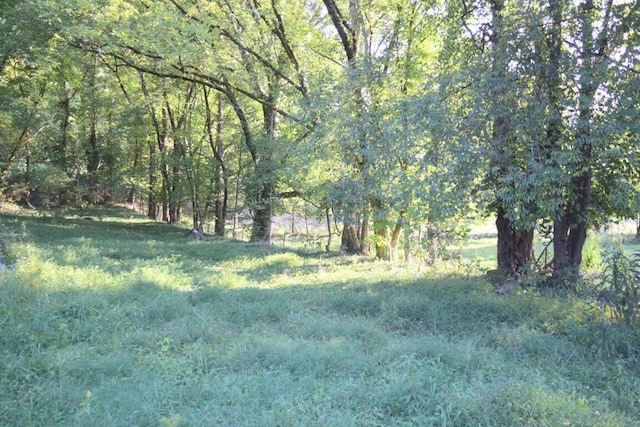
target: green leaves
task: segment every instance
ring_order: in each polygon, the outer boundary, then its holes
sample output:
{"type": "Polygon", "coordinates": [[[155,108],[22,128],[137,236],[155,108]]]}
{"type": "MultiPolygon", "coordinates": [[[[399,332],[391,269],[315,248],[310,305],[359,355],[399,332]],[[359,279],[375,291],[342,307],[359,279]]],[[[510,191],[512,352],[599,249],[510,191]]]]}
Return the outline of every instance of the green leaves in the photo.
{"type": "Polygon", "coordinates": [[[597,0],[584,5],[559,0],[552,5],[538,1],[452,3],[381,0],[361,3],[352,1],[272,2],[244,1],[40,0],[32,2],[4,2],[0,27],[5,43],[0,48],[0,162],[5,173],[13,162],[56,165],[77,183],[90,176],[101,182],[148,182],[147,194],[161,191],[153,177],[162,165],[176,169],[172,183],[184,202],[187,193],[208,191],[207,173],[216,174],[214,164],[227,166],[225,177],[234,176],[248,206],[277,208],[277,194],[294,191],[316,205],[352,211],[372,209],[378,224],[393,224],[401,214],[412,223],[456,218],[473,209],[502,209],[506,217],[526,229],[561,212],[573,211],[570,216],[596,222],[610,215],[630,215],[637,206],[638,158],[639,145],[637,7],[597,0]],[[226,120],[215,123],[200,94],[186,107],[184,88],[215,90],[223,99],[226,120]],[[229,158],[219,159],[206,141],[218,123],[229,158]],[[161,135],[170,148],[175,143],[175,156],[153,152],[161,135]],[[146,98],[140,89],[140,76],[145,75],[149,94],[146,98]],[[267,187],[274,191],[264,199],[260,193],[267,187]],[[181,124],[177,118],[189,110],[181,124]]]}

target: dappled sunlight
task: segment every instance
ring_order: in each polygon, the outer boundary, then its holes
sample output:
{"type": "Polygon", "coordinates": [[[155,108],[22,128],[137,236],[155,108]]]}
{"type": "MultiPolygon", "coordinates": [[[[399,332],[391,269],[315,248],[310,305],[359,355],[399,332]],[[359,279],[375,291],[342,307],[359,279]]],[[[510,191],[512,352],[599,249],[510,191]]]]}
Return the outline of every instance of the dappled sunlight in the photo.
{"type": "Polygon", "coordinates": [[[460,270],[460,261],[452,260],[447,267],[421,269],[355,256],[302,255],[293,251],[220,241],[194,242],[174,239],[179,233],[158,232],[151,241],[138,240],[144,226],[132,227],[127,234],[117,233],[115,223],[86,231],[86,236],[68,235],[61,229],[33,226],[27,239],[16,246],[17,266],[0,274],[0,359],[8,362],[0,377],[5,392],[0,408],[12,421],[32,417],[46,423],[37,414],[85,423],[108,415],[119,423],[135,425],[179,414],[183,420],[205,418],[223,423],[231,417],[242,425],[272,425],[288,413],[295,425],[310,425],[332,413],[334,425],[392,425],[398,420],[414,420],[423,426],[445,418],[457,425],[514,425],[535,416],[551,424],[567,422],[579,425],[630,425],[638,413],[633,402],[612,390],[608,375],[630,394],[640,393],[639,380],[599,360],[590,342],[571,334],[583,309],[576,298],[553,298],[529,289],[499,297],[478,269],[460,270]]]}

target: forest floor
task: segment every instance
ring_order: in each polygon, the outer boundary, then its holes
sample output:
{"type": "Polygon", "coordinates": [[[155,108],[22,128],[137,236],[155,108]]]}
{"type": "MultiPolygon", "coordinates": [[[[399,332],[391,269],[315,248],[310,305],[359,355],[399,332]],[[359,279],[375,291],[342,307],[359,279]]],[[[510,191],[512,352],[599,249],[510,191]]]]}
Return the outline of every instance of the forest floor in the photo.
{"type": "Polygon", "coordinates": [[[431,268],[400,265],[361,257],[276,245],[268,246],[217,239],[198,241],[186,237],[184,229],[156,223],[120,207],[93,211],[41,213],[5,212],[0,218],[3,264],[0,280],[0,425],[13,426],[560,426],[637,426],[640,419],[640,330],[614,323],[586,292],[561,291],[529,287],[498,296],[484,274],[483,263],[466,259],[490,253],[484,242],[462,248],[464,256],[431,268]]]}

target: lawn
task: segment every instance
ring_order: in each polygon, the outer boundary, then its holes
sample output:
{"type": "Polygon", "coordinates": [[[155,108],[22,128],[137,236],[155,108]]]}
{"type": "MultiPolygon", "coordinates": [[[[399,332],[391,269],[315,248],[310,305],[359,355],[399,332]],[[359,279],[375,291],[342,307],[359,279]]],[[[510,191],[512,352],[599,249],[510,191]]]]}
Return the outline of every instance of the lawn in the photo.
{"type": "MultiPolygon", "coordinates": [[[[595,304],[576,294],[528,288],[498,296],[478,265],[461,263],[418,269],[364,258],[221,240],[195,241],[186,237],[183,229],[151,222],[124,209],[108,209],[39,215],[16,212],[2,215],[0,226],[6,268],[0,274],[0,424],[8,426],[593,426],[637,426],[640,419],[640,368],[638,331],[607,322],[595,304]]],[[[468,253],[489,253],[484,241],[468,253]]]]}

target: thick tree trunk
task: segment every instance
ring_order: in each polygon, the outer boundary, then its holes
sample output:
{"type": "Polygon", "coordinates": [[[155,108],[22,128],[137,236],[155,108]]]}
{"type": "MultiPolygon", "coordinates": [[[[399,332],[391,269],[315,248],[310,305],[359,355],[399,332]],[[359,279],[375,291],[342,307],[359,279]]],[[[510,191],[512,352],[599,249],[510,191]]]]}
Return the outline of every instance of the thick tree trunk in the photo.
{"type": "Polygon", "coordinates": [[[554,221],[553,228],[554,269],[551,282],[557,285],[563,282],[570,272],[571,263],[569,255],[567,251],[568,231],[568,225],[569,221],[565,212],[561,212],[554,221]]]}
{"type": "Polygon", "coordinates": [[[252,231],[250,239],[253,243],[259,241],[271,243],[272,231],[271,221],[273,213],[273,203],[274,191],[273,184],[267,182],[263,182],[257,200],[255,201],[256,207],[253,214],[253,220],[252,231]]]}
{"type": "Polygon", "coordinates": [[[378,199],[373,198],[370,204],[374,219],[373,222],[373,230],[375,237],[374,241],[376,253],[376,258],[382,260],[390,260],[390,231],[388,226],[387,215],[384,211],[384,204],[378,199]]]}
{"type": "Polygon", "coordinates": [[[586,172],[577,179],[576,187],[578,194],[578,203],[569,211],[564,209],[554,221],[554,270],[551,282],[555,285],[562,285],[571,275],[576,276],[580,274],[580,269],[582,261],[582,253],[587,236],[588,222],[586,217],[590,196],[591,182],[590,173],[586,172]]]}
{"type": "Polygon", "coordinates": [[[390,260],[391,258],[390,254],[389,233],[389,229],[384,223],[378,222],[374,222],[374,232],[376,237],[375,242],[376,254],[376,258],[382,260],[390,260]]]}
{"type": "Polygon", "coordinates": [[[352,254],[359,253],[361,248],[360,243],[358,236],[357,230],[354,224],[345,224],[343,228],[341,244],[341,249],[347,253],[352,254]]]}
{"type": "Polygon", "coordinates": [[[498,235],[497,254],[499,271],[504,278],[509,278],[516,277],[522,269],[529,263],[533,261],[533,239],[534,235],[533,230],[529,231],[516,231],[502,209],[499,209],[496,224],[498,235]]]}
{"type": "Polygon", "coordinates": [[[360,246],[359,253],[363,255],[369,255],[371,250],[369,238],[370,229],[369,229],[371,213],[371,209],[367,206],[363,211],[361,216],[361,220],[359,223],[359,230],[360,232],[358,237],[360,246]]]}
{"type": "Polygon", "coordinates": [[[169,220],[168,201],[168,180],[169,174],[168,165],[166,162],[166,144],[168,128],[166,120],[166,111],[163,107],[163,114],[162,121],[159,121],[155,112],[155,106],[147,88],[145,73],[139,73],[141,89],[148,104],[149,112],[154,127],[156,139],[155,144],[153,142],[150,151],[149,193],[148,217],[157,220],[161,218],[164,222],[169,220]],[[160,204],[156,197],[156,170],[158,166],[158,157],[156,149],[160,152],[161,174],[162,180],[161,195],[160,199],[162,212],[158,213],[160,204]]]}
{"type": "MultiPolygon", "coordinates": [[[[596,75],[597,65],[603,58],[609,44],[607,33],[609,15],[613,2],[608,2],[605,21],[601,24],[606,29],[600,32],[595,41],[591,13],[594,9],[594,2],[589,0],[582,5],[586,13],[583,21],[580,84],[578,103],[578,113],[577,132],[574,138],[574,143],[578,151],[577,164],[573,167],[580,172],[573,178],[571,187],[575,201],[562,212],[563,217],[557,219],[557,233],[554,225],[554,251],[557,249],[554,259],[554,266],[553,283],[557,285],[566,284],[570,274],[579,276],[582,259],[582,253],[586,239],[589,225],[588,211],[591,203],[592,184],[593,130],[593,107],[598,86],[596,75]],[[556,245],[555,239],[560,240],[556,245]]],[[[561,5],[553,3],[556,11],[555,19],[559,21],[561,17],[561,5]]],[[[557,38],[560,39],[560,24],[556,24],[557,28],[557,38]]]]}
{"type": "Polygon", "coordinates": [[[214,233],[218,236],[222,237],[225,235],[226,223],[226,219],[228,207],[228,193],[226,189],[226,182],[225,182],[222,189],[218,192],[218,196],[215,201],[214,210],[215,210],[214,233]]]}
{"type": "Polygon", "coordinates": [[[252,231],[250,240],[267,242],[271,243],[272,233],[271,220],[273,215],[273,211],[275,194],[275,169],[272,163],[272,148],[268,145],[272,140],[276,138],[276,126],[277,122],[275,109],[273,104],[269,103],[262,104],[263,116],[263,133],[264,139],[262,142],[263,146],[259,147],[254,163],[256,172],[255,177],[258,187],[257,198],[256,196],[252,231]]]}
{"type": "Polygon", "coordinates": [[[181,220],[181,212],[182,214],[181,207],[170,204],[169,213],[169,218],[170,218],[169,222],[173,224],[179,223],[181,220]]]}
{"type": "Polygon", "coordinates": [[[402,214],[398,219],[391,234],[390,249],[389,259],[394,262],[397,258],[397,250],[399,242],[403,227],[403,219],[402,214]]]}
{"type": "MultiPolygon", "coordinates": [[[[214,177],[211,180],[211,185],[213,189],[213,197],[215,198],[213,202],[214,220],[214,233],[222,238],[225,234],[227,210],[228,210],[228,178],[226,170],[225,161],[226,151],[223,138],[224,130],[224,105],[222,92],[217,94],[217,101],[214,133],[214,121],[209,100],[209,91],[204,87],[204,95],[206,119],[206,126],[209,143],[216,161],[214,177]]],[[[211,197],[207,197],[207,208],[211,208],[211,197]]]]}

